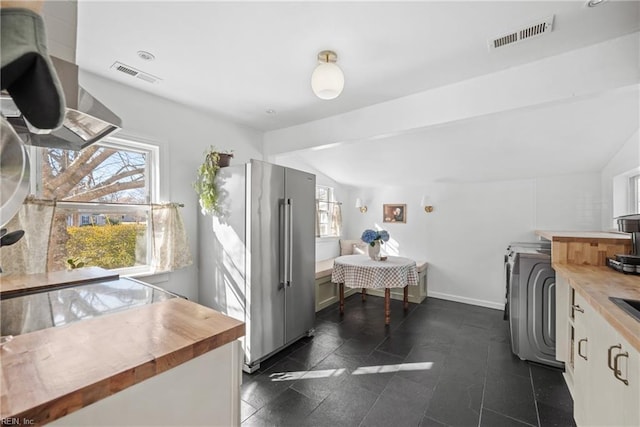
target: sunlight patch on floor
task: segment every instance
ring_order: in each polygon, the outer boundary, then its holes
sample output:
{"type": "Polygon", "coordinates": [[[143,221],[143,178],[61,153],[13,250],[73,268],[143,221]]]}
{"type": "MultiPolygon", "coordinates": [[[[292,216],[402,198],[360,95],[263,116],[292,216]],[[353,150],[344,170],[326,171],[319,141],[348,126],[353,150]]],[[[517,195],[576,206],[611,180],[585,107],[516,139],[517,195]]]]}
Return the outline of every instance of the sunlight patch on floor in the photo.
{"type": "Polygon", "coordinates": [[[283,372],[275,373],[270,375],[271,381],[292,381],[300,379],[304,377],[304,379],[312,379],[334,377],[341,375],[347,371],[343,368],[339,368],[337,369],[318,370],[310,371],[305,371],[283,372]]]}
{"type": "Polygon", "coordinates": [[[360,367],[355,370],[351,375],[362,375],[367,374],[386,373],[406,371],[428,370],[432,368],[433,364],[432,362],[421,362],[419,363],[407,363],[387,365],[372,366],[360,367]]]}
{"type": "MultiPolygon", "coordinates": [[[[416,363],[408,363],[357,367],[350,375],[361,375],[372,374],[389,373],[405,371],[409,371],[428,370],[432,368],[434,362],[420,362],[416,363]]],[[[293,381],[301,379],[314,379],[336,377],[347,373],[346,368],[340,368],[336,369],[317,370],[307,371],[279,372],[270,375],[271,381],[293,381]]]]}

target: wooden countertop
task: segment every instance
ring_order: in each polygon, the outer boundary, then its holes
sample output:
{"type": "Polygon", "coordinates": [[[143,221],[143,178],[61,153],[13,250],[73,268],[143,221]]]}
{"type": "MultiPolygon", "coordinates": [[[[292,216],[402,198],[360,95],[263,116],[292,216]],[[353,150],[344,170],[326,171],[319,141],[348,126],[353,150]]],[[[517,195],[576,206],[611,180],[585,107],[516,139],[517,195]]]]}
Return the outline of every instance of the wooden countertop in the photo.
{"type": "Polygon", "coordinates": [[[632,236],[628,233],[609,232],[597,231],[559,231],[537,230],[534,232],[539,236],[551,241],[586,241],[613,242],[621,240],[630,240],[632,236]]]}
{"type": "Polygon", "coordinates": [[[100,280],[115,279],[119,278],[119,274],[97,267],[88,267],[79,269],[24,275],[14,275],[2,276],[0,279],[0,297],[8,297],[24,293],[28,291],[41,291],[50,288],[61,286],[69,286],[77,284],[85,284],[100,280]]]}
{"type": "Polygon", "coordinates": [[[245,334],[244,324],[211,309],[180,298],[169,300],[54,328],[45,329],[17,336],[0,348],[1,365],[0,380],[0,419],[16,417],[32,420],[36,424],[46,423],[63,416],[241,337],[245,334]]]}
{"type": "Polygon", "coordinates": [[[607,298],[611,297],[617,297],[640,300],[640,275],[628,275],[617,272],[607,267],[599,266],[560,264],[553,263],[553,267],[556,273],[568,280],[569,284],[625,338],[634,348],[640,352],[640,323],[607,298]]]}

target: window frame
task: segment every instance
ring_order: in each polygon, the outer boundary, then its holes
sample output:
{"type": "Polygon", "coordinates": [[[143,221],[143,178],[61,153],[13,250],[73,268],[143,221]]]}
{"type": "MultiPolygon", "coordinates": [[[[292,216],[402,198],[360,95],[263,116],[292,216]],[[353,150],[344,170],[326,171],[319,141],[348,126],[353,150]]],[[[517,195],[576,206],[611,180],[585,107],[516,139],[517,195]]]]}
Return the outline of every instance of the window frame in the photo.
{"type": "MultiPolygon", "coordinates": [[[[148,249],[146,255],[146,264],[129,267],[117,268],[108,270],[123,276],[142,276],[154,273],[152,263],[153,234],[152,229],[152,213],[151,204],[158,203],[160,191],[160,147],[156,144],[145,142],[129,137],[108,137],[94,144],[103,147],[132,152],[143,153],[147,156],[145,164],[145,189],[147,194],[145,203],[136,204],[126,203],[110,203],[67,201],[57,201],[56,203],[66,209],[76,209],[80,215],[83,211],[120,212],[146,211],[147,215],[147,223],[146,244],[148,249]]],[[[43,151],[46,147],[31,146],[29,154],[32,160],[31,177],[31,194],[42,195],[42,175],[43,151]]]]}
{"type": "Polygon", "coordinates": [[[636,213],[640,213],[640,174],[635,174],[629,177],[629,196],[628,194],[629,205],[632,211],[636,213]]]}
{"type": "Polygon", "coordinates": [[[327,199],[320,199],[316,198],[316,217],[318,221],[318,229],[319,235],[316,236],[316,239],[320,240],[329,239],[336,239],[340,237],[339,235],[331,234],[322,234],[322,225],[324,224],[326,228],[330,233],[333,228],[331,223],[332,213],[330,207],[334,205],[339,203],[335,197],[335,190],[332,186],[320,185],[316,184],[316,196],[318,193],[318,188],[322,188],[325,189],[328,196],[327,199]],[[321,218],[320,213],[320,204],[323,203],[329,207],[326,211],[328,222],[324,223],[320,223],[319,218],[321,218]]]}

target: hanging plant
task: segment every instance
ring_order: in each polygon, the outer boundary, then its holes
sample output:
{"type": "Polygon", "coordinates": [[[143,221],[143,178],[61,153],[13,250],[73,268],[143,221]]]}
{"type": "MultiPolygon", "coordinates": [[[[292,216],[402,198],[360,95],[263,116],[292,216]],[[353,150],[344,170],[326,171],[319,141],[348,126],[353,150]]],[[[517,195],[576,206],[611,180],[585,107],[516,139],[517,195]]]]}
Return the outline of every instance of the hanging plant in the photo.
{"type": "Polygon", "coordinates": [[[199,203],[203,214],[216,214],[219,210],[218,202],[219,198],[218,189],[215,182],[216,175],[221,167],[228,166],[229,160],[234,155],[229,151],[220,151],[212,146],[204,153],[205,159],[199,167],[197,171],[197,180],[193,183],[195,191],[199,194],[199,203]]]}

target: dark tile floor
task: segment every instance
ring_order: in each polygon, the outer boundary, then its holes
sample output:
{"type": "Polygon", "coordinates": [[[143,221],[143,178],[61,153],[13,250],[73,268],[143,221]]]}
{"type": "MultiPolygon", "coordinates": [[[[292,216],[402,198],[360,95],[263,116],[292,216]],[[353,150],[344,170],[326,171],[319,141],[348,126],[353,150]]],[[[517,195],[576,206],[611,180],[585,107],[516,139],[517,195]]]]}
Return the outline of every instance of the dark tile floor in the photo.
{"type": "Polygon", "coordinates": [[[522,426],[572,426],[572,400],[559,370],[524,362],[511,354],[507,326],[501,311],[430,298],[404,312],[400,301],[391,300],[391,326],[385,328],[383,320],[383,299],[369,296],[364,304],[358,294],[346,299],[344,316],[340,316],[337,305],[316,313],[316,337],[303,339],[262,363],[259,371],[251,375],[244,374],[242,389],[242,414],[243,426],[522,426]]]}

